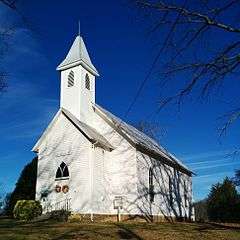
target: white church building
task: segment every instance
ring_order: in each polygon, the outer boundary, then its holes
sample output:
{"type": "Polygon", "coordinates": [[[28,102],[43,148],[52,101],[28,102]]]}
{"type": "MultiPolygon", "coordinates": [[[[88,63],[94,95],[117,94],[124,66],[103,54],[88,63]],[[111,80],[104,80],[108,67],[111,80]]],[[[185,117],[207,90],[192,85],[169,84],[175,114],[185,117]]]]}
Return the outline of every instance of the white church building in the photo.
{"type": "Polygon", "coordinates": [[[35,145],[32,150],[38,154],[38,163],[36,193],[36,199],[41,202],[44,212],[58,210],[63,208],[75,213],[89,216],[93,221],[98,215],[116,218],[119,212],[122,218],[142,218],[149,221],[156,220],[188,219],[192,218],[192,171],[182,164],[178,159],[168,152],[155,141],[100,106],[95,101],[95,82],[99,74],[91,60],[82,37],[77,35],[66,57],[57,68],[61,76],[60,109],[35,145]]]}

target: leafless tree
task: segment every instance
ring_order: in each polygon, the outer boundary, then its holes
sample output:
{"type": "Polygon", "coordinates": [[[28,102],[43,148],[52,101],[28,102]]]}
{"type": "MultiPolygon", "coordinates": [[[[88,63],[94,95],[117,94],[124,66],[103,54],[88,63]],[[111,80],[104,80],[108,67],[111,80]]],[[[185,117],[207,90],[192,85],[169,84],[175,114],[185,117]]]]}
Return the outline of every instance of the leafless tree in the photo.
{"type": "MultiPolygon", "coordinates": [[[[159,51],[157,58],[154,62],[156,69],[161,69],[160,76],[162,76],[161,81],[165,89],[168,83],[173,89],[173,93],[166,96],[162,96],[160,100],[160,109],[170,104],[175,104],[180,105],[198,92],[201,99],[205,99],[219,92],[221,87],[222,88],[228,84],[233,85],[239,80],[240,50],[240,28],[239,24],[240,0],[224,0],[220,1],[210,0],[200,0],[196,1],[190,0],[179,1],[161,0],[135,0],[134,2],[149,20],[151,34],[155,34],[160,41],[158,44],[159,51]],[[161,58],[164,54],[164,60],[161,58]],[[177,80],[176,84],[172,82],[177,80]]],[[[221,134],[225,133],[226,129],[236,120],[240,118],[240,110],[238,100],[238,96],[232,96],[236,102],[229,113],[224,113],[224,122],[223,126],[220,130],[221,134]]]]}
{"type": "Polygon", "coordinates": [[[12,9],[16,10],[18,8],[16,6],[17,0],[0,0],[1,3],[12,9]]]}
{"type": "Polygon", "coordinates": [[[159,139],[163,136],[165,132],[164,132],[163,128],[160,127],[158,123],[149,122],[147,121],[142,120],[133,125],[138,129],[138,130],[144,133],[151,138],[159,142],[159,139]]]}
{"type": "MultiPolygon", "coordinates": [[[[15,27],[11,26],[12,27],[5,27],[1,26],[0,31],[0,93],[2,92],[6,89],[7,85],[6,79],[7,79],[8,74],[4,69],[3,65],[5,56],[6,56],[9,48],[10,42],[10,40],[14,33],[15,27]]],[[[9,8],[14,11],[18,12],[17,4],[17,0],[13,1],[14,0],[0,0],[0,7],[2,7],[4,6],[9,8]]]]}
{"type": "MultiPolygon", "coordinates": [[[[7,53],[9,45],[9,41],[13,33],[13,29],[9,28],[5,29],[1,29],[0,32],[0,64],[2,65],[5,57],[7,53]]],[[[6,81],[7,74],[3,68],[4,67],[0,67],[0,92],[3,92],[7,86],[6,81]]]]}

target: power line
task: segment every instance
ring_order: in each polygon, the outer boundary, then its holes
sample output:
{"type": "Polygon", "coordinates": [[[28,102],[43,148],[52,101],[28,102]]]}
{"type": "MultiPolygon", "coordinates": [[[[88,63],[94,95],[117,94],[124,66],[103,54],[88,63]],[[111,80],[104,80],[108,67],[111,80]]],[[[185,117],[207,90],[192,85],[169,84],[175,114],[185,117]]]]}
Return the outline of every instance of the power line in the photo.
{"type": "Polygon", "coordinates": [[[177,17],[163,43],[163,44],[154,60],[146,76],[143,80],[133,100],[129,106],[124,116],[125,118],[128,115],[132,108],[135,103],[140,95],[147,81],[150,77],[154,68],[157,63],[160,56],[164,50],[166,45],[170,38],[172,33],[174,30],[181,15],[181,13],[180,11],[177,17]]]}
{"type": "MultiPolygon", "coordinates": [[[[172,31],[171,29],[167,37],[164,42],[163,46],[162,47],[155,58],[146,76],[143,80],[139,87],[137,92],[133,100],[130,104],[126,112],[125,113],[123,118],[126,118],[128,114],[129,114],[131,110],[141,93],[146,83],[150,77],[154,68],[157,63],[160,56],[164,49],[166,44],[169,39],[170,35],[171,36],[172,31]]],[[[122,118],[120,122],[117,127],[118,128],[120,126],[123,121],[122,118]]],[[[110,141],[115,135],[115,132],[112,137],[108,140],[110,141]]],[[[175,23],[174,25],[176,25],[175,23]]]]}
{"type": "MultiPolygon", "coordinates": [[[[169,39],[175,28],[181,15],[181,12],[179,12],[177,17],[174,22],[163,43],[163,44],[150,67],[149,71],[148,71],[146,76],[143,80],[139,87],[137,92],[133,100],[130,104],[127,110],[124,115],[124,118],[126,118],[128,114],[129,114],[131,110],[141,93],[146,83],[150,77],[152,73],[152,72],[155,67],[157,63],[159,58],[164,50],[166,45],[169,40],[169,39]]],[[[117,128],[120,126],[123,121],[122,118],[117,127],[117,128]]],[[[109,140],[109,141],[115,136],[116,132],[114,132],[114,133],[110,139],[109,140]]],[[[186,0],[183,5],[184,7],[186,3],[188,1],[186,0]]]]}

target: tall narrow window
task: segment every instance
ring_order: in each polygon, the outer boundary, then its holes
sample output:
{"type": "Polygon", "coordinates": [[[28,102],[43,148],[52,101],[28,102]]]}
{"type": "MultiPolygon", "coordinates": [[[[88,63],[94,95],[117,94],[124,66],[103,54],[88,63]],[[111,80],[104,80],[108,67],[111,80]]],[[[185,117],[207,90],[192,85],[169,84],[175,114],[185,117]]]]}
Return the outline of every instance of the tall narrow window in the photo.
{"type": "Polygon", "coordinates": [[[183,189],[184,187],[184,197],[185,207],[187,207],[188,203],[187,189],[186,183],[185,179],[183,183],[184,183],[183,189]]]}
{"type": "Polygon", "coordinates": [[[74,73],[75,72],[71,71],[68,76],[68,87],[70,87],[74,86],[74,73]]]}
{"type": "Polygon", "coordinates": [[[169,175],[169,203],[171,207],[173,204],[173,186],[171,185],[173,185],[171,177],[169,175]]]}
{"type": "Polygon", "coordinates": [[[153,170],[152,166],[149,170],[149,190],[150,202],[154,202],[154,191],[153,176],[153,170]]]}
{"type": "Polygon", "coordinates": [[[90,79],[88,74],[86,74],[85,79],[85,88],[89,90],[90,90],[90,79]]]}
{"type": "Polygon", "coordinates": [[[67,166],[63,161],[58,168],[56,174],[56,180],[66,178],[70,177],[69,176],[69,171],[67,166]]]}

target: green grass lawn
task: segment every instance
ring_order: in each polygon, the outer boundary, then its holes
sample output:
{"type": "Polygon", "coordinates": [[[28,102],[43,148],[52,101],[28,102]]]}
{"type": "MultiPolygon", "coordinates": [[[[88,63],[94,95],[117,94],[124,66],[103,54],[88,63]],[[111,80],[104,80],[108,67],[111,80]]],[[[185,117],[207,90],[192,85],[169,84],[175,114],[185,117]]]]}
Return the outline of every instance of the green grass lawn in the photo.
{"type": "Polygon", "coordinates": [[[124,239],[148,239],[181,240],[192,239],[197,240],[202,239],[206,240],[210,239],[217,240],[221,240],[225,239],[230,240],[240,240],[240,227],[229,227],[213,224],[183,223],[118,223],[59,223],[51,221],[32,223],[25,223],[6,218],[0,218],[0,240],[17,239],[17,240],[26,239],[30,240],[53,239],[57,240],[60,239],[124,239]]]}

